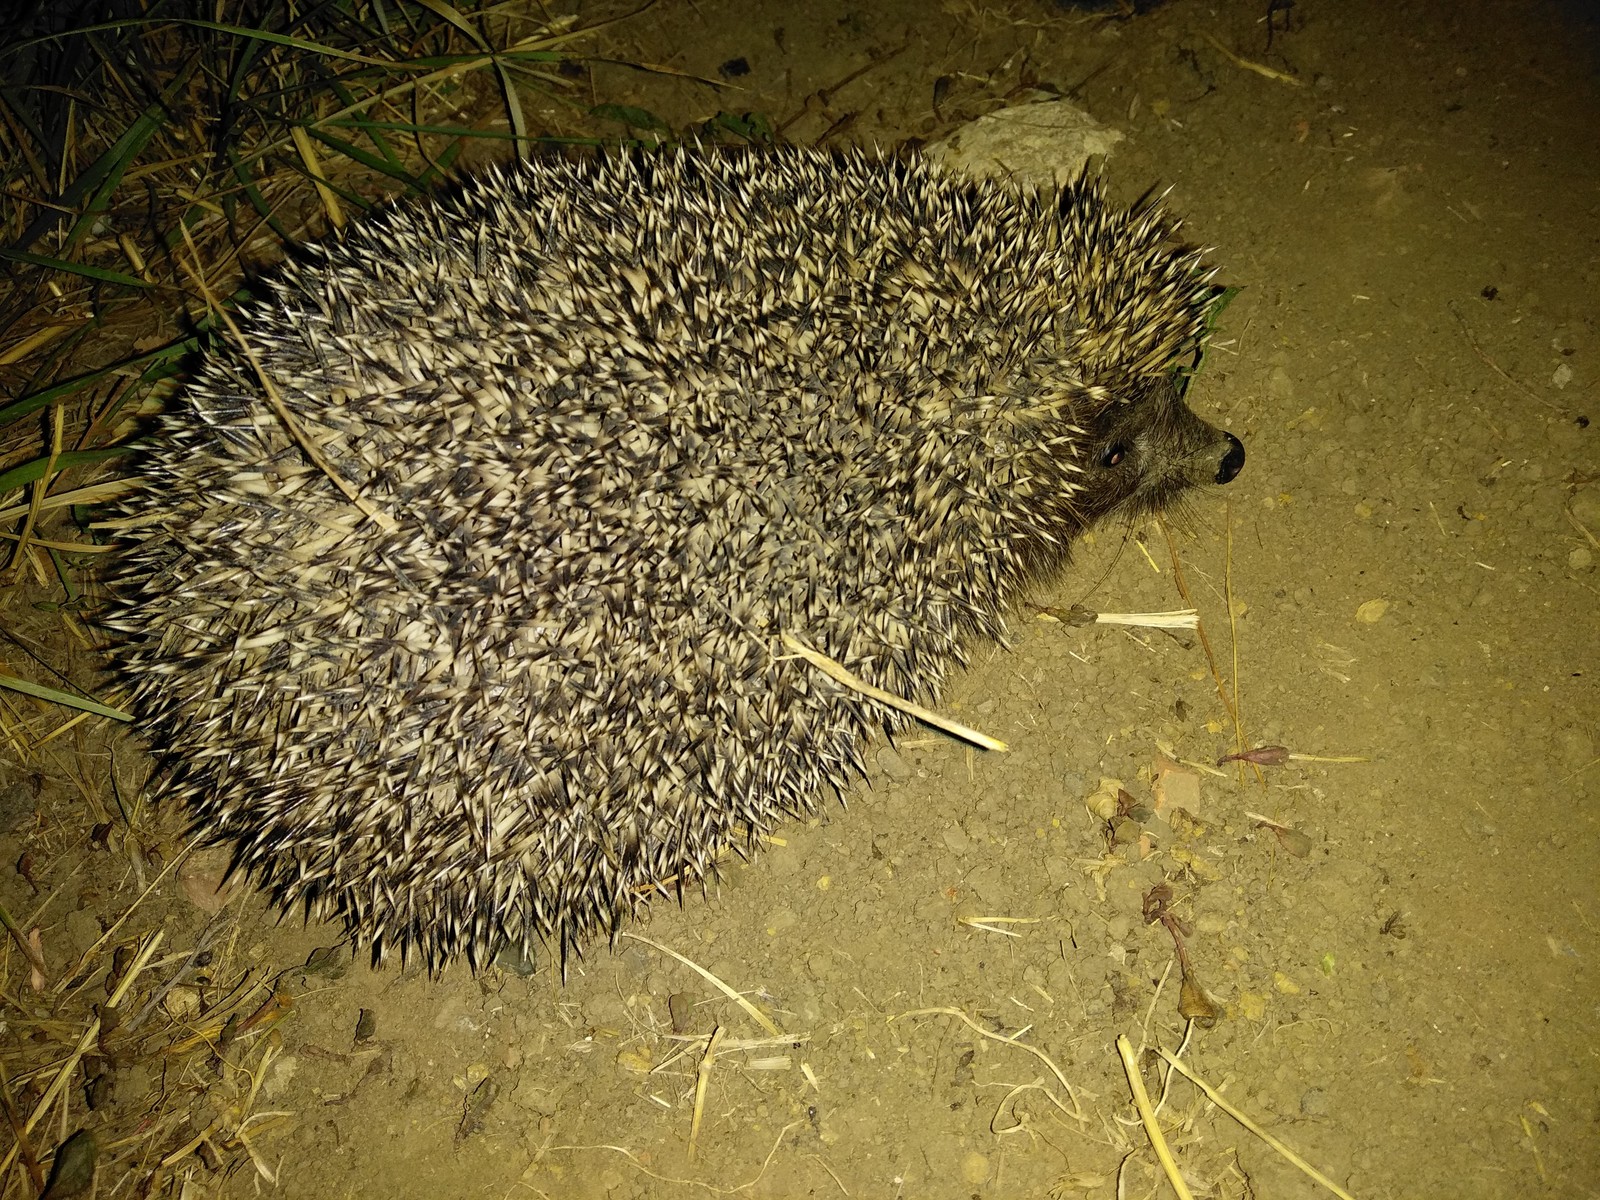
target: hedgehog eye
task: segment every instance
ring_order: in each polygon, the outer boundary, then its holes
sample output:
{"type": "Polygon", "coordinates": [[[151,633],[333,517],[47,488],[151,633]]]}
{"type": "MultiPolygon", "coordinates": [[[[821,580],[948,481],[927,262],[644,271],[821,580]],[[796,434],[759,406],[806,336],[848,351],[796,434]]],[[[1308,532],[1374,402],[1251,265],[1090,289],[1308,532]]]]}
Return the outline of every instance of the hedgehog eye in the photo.
{"type": "Polygon", "coordinates": [[[1101,466],[1105,468],[1114,468],[1122,462],[1128,453],[1128,448],[1125,443],[1118,441],[1107,447],[1101,458],[1101,466]]]}

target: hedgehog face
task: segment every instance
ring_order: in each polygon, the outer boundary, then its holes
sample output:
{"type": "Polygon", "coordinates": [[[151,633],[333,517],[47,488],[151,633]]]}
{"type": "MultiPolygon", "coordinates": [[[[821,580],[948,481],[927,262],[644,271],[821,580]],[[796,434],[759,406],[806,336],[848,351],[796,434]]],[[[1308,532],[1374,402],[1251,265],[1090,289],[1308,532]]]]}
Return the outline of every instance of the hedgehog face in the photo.
{"type": "Polygon", "coordinates": [[[1160,512],[1177,502],[1188,489],[1201,485],[1230,483],[1244,467],[1245,449],[1237,437],[1202,420],[1184,402],[1173,379],[1153,380],[1129,401],[1111,403],[1086,426],[1089,437],[1083,461],[1085,471],[1079,507],[1089,521],[1114,514],[1130,518],[1160,512]]]}

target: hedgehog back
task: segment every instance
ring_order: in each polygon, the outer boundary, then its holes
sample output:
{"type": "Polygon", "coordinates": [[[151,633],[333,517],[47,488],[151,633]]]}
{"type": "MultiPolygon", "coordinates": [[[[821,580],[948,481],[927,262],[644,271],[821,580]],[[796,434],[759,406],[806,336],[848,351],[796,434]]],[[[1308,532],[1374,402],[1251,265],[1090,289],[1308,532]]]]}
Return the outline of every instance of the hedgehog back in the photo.
{"type": "Polygon", "coordinates": [[[882,688],[930,704],[974,637],[1001,637],[1003,611],[1032,573],[1061,559],[1079,527],[1075,453],[1082,422],[1131,379],[1160,372],[1201,337],[1209,289],[1153,211],[1110,209],[1090,184],[1047,199],[864,153],[720,154],[690,150],[491,170],[443,199],[395,209],[290,263],[240,321],[255,357],[301,425],[348,483],[398,523],[392,532],[363,517],[283,431],[245,354],[226,350],[208,361],[150,456],[121,624],[135,632],[124,658],[158,745],[170,749],[170,789],[279,901],[338,916],[376,954],[417,952],[431,965],[546,940],[567,949],[615,928],[646,891],[698,882],[716,859],[849,785],[867,735],[901,721],[783,653],[789,632],[882,688]]]}

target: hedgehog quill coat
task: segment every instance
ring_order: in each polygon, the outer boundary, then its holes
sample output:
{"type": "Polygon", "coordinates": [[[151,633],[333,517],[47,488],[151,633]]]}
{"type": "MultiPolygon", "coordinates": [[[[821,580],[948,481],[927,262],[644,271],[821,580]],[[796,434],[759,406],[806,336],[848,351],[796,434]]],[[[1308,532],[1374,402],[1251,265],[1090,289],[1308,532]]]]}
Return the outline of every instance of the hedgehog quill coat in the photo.
{"type": "Polygon", "coordinates": [[[254,360],[345,485],[389,520],[368,519],[285,432],[248,356],[232,347],[212,355],[151,449],[119,592],[125,665],[174,794],[279,902],[338,917],[375,955],[418,953],[432,966],[547,941],[566,950],[615,929],[646,892],[700,880],[716,858],[846,787],[871,733],[905,722],[783,652],[788,632],[880,687],[930,705],[974,638],[1002,636],[1004,612],[1024,583],[1063,562],[1074,535],[1107,512],[1159,507],[1195,483],[1232,479],[1244,450],[1184,407],[1170,377],[1198,348],[1217,289],[1154,208],[1115,209],[1090,182],[1041,197],[862,152],[685,150],[493,169],[440,200],[398,207],[291,262],[239,319],[254,360]]]}

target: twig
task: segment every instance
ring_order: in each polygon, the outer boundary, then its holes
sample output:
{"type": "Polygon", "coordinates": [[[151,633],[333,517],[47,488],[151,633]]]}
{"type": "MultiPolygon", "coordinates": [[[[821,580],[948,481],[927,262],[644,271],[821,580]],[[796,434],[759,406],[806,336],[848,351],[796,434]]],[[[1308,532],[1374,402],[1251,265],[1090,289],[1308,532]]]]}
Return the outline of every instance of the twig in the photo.
{"type": "MultiPolygon", "coordinates": [[[[1237,709],[1223,682],[1213,649],[1203,623],[1199,622],[1195,628],[1220,698],[1231,720],[1238,726],[1237,709]]],[[[1195,606],[1182,570],[1176,544],[1165,521],[1158,518],[1158,522],[1166,541],[1173,569],[1174,582],[1187,607],[1193,609],[1195,606]]]]}
{"type": "Polygon", "coordinates": [[[1275,81],[1298,87],[1304,86],[1303,81],[1286,73],[1257,62],[1243,58],[1227,48],[1222,42],[1208,32],[1202,36],[1236,66],[1275,81]]]}
{"type": "Polygon", "coordinates": [[[1563,406],[1553,403],[1513,377],[1501,367],[1481,348],[1465,320],[1454,304],[1449,306],[1470,346],[1476,355],[1493,371],[1527,398],[1555,411],[1565,413],[1563,406]]]}
{"type": "Polygon", "coordinates": [[[138,1028],[156,1009],[165,998],[188,974],[196,961],[216,940],[222,928],[225,912],[217,912],[202,930],[193,947],[188,953],[183,962],[167,981],[153,991],[140,1010],[123,1025],[123,1029],[130,1032],[138,1028]]]}
{"type": "Polygon", "coordinates": [[[0,922],[10,934],[28,961],[32,969],[41,977],[47,977],[48,970],[40,951],[23,932],[4,905],[0,905],[0,922]]]}

